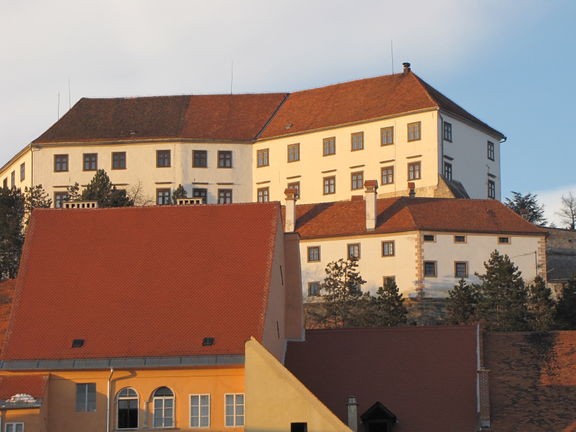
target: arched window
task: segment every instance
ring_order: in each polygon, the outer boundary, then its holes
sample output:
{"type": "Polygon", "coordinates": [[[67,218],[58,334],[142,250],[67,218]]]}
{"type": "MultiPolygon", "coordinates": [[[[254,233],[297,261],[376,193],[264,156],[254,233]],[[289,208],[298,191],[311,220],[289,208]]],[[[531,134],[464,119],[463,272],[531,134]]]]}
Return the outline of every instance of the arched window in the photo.
{"type": "Polygon", "coordinates": [[[124,388],[117,393],[117,429],[127,429],[138,428],[138,414],[139,404],[138,395],[134,389],[130,388],[124,388]]]}
{"type": "Polygon", "coordinates": [[[174,427],[174,393],[167,387],[160,387],[153,393],[153,427],[158,428],[163,428],[174,427]]]}

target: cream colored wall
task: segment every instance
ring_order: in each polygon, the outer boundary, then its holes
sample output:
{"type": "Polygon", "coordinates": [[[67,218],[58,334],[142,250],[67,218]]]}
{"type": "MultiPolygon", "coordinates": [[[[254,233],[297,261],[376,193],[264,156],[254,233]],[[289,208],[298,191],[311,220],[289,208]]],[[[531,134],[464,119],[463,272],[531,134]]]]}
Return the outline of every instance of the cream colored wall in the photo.
{"type": "Polygon", "coordinates": [[[280,363],[256,341],[252,339],[246,343],[246,379],[245,383],[246,393],[246,432],[284,432],[289,431],[292,422],[306,422],[308,432],[352,432],[349,428],[329,410],[326,406],[280,363]]]}
{"type": "Polygon", "coordinates": [[[252,199],[256,201],[258,188],[269,186],[271,200],[283,200],[285,188],[289,182],[300,181],[300,203],[326,202],[349,199],[353,195],[362,195],[362,190],[351,191],[351,172],[364,171],[364,180],[375,179],[381,184],[380,168],[393,164],[395,168],[395,184],[380,186],[378,194],[400,193],[407,190],[407,163],[421,161],[422,180],[414,180],[416,187],[436,186],[438,173],[438,148],[437,111],[426,112],[331,129],[270,140],[256,142],[253,146],[253,184],[252,199]],[[421,121],[421,140],[407,142],[407,123],[421,121]],[[380,128],[394,126],[394,145],[380,146],[380,128]],[[364,150],[351,151],[351,133],[364,131],[364,150]],[[336,155],[323,156],[323,138],[336,137],[336,155]],[[287,145],[300,143],[300,161],[287,163],[287,145]],[[336,194],[323,195],[323,177],[336,176],[336,194]],[[269,148],[269,167],[257,167],[257,150],[269,148]]]}
{"type": "Polygon", "coordinates": [[[11,187],[11,173],[15,172],[15,187],[23,190],[31,185],[32,177],[32,168],[31,157],[32,157],[30,149],[25,149],[19,153],[21,154],[14,157],[12,161],[6,164],[0,172],[0,187],[2,187],[6,178],[8,187],[11,187]],[[25,176],[24,180],[20,180],[20,167],[23,162],[25,165],[25,176]]]}

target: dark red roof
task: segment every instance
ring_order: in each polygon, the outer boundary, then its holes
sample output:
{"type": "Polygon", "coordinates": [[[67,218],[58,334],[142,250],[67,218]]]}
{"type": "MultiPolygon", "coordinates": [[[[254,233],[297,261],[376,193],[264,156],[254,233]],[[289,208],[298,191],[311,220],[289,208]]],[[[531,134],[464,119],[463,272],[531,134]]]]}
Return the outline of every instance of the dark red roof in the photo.
{"type": "Polygon", "coordinates": [[[347,424],[347,396],[356,396],[359,404],[358,411],[359,416],[378,401],[396,415],[399,421],[394,430],[400,432],[459,431],[476,431],[476,328],[471,327],[415,327],[352,329],[306,330],[306,342],[289,342],[285,366],[332,411],[347,424]]]}
{"type": "Polygon", "coordinates": [[[37,399],[44,398],[46,387],[49,377],[46,373],[39,375],[22,375],[0,376],[0,399],[5,400],[17,394],[27,394],[32,396],[37,399]]]}
{"type": "Polygon", "coordinates": [[[0,347],[3,345],[7,328],[8,326],[12,305],[16,283],[16,280],[12,279],[0,281],[0,347]]]}
{"type": "Polygon", "coordinates": [[[17,286],[13,313],[4,350],[4,360],[207,355],[244,353],[244,342],[252,336],[261,341],[268,294],[271,265],[280,213],[278,203],[196,206],[179,206],[76,210],[44,209],[34,210],[26,239],[17,286]],[[204,337],[215,337],[214,346],[201,346],[204,337]],[[71,348],[73,339],[84,339],[83,348],[71,348]]]}
{"type": "MultiPolygon", "coordinates": [[[[390,233],[417,230],[463,232],[524,234],[545,235],[546,231],[528,222],[499,201],[494,200],[423,198],[397,197],[378,200],[377,207],[378,214],[376,228],[369,233],[390,233]]],[[[296,205],[296,231],[304,238],[319,238],[350,235],[359,235],[368,233],[365,227],[365,202],[361,199],[313,204],[296,205]]]]}

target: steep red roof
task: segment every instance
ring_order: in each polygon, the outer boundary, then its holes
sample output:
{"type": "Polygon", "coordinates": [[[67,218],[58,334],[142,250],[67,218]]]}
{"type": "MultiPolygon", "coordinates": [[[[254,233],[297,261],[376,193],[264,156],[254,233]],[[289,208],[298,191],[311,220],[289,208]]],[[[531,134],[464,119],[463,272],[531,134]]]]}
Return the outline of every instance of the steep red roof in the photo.
{"type": "MultiPolygon", "coordinates": [[[[375,230],[369,233],[390,233],[417,230],[463,232],[524,234],[545,235],[546,231],[528,222],[497,200],[421,198],[397,197],[378,200],[377,207],[378,216],[375,230]]],[[[365,202],[361,199],[354,200],[312,204],[296,205],[296,230],[303,239],[366,234],[365,221],[365,202]]]]}
{"type": "Polygon", "coordinates": [[[306,342],[289,342],[285,366],[330,409],[347,424],[347,396],[356,396],[359,404],[358,411],[359,416],[378,401],[395,414],[399,422],[393,430],[401,432],[456,431],[476,431],[476,346],[475,327],[401,327],[395,328],[306,330],[306,342]]]}
{"type": "Polygon", "coordinates": [[[35,398],[44,398],[46,387],[49,377],[46,373],[41,375],[22,375],[0,376],[0,400],[5,400],[17,394],[27,394],[32,396],[35,398]]]}
{"type": "Polygon", "coordinates": [[[244,354],[244,341],[253,336],[261,341],[268,294],[270,271],[279,216],[279,203],[197,206],[179,206],[76,210],[43,209],[34,211],[27,235],[16,290],[14,309],[4,350],[4,360],[164,356],[186,356],[224,354],[244,354]],[[201,346],[204,337],[215,337],[214,346],[201,346]],[[73,339],[85,340],[83,348],[71,348],[73,339]]]}
{"type": "Polygon", "coordinates": [[[16,283],[14,279],[2,281],[0,283],[0,347],[3,345],[7,328],[8,326],[12,305],[16,283]]]}

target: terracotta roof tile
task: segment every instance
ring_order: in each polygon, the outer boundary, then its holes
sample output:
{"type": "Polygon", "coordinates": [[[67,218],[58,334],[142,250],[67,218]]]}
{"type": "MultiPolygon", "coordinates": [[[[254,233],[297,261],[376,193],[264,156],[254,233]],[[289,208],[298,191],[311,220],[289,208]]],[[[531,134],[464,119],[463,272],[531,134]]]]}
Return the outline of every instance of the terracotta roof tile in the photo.
{"type": "Polygon", "coordinates": [[[244,354],[244,341],[252,336],[261,341],[271,265],[279,214],[279,203],[245,204],[74,210],[45,209],[34,211],[27,236],[17,284],[14,310],[4,350],[4,359],[52,359],[225,354],[244,354]],[[83,348],[71,348],[72,339],[85,339],[83,348]],[[214,346],[202,346],[203,337],[215,337],[214,346]]]}
{"type": "Polygon", "coordinates": [[[7,328],[8,326],[10,315],[12,309],[12,305],[16,283],[16,280],[13,279],[9,280],[5,280],[0,282],[0,348],[3,345],[7,328]]]}
{"type": "Polygon", "coordinates": [[[49,377],[46,373],[41,375],[22,375],[0,376],[0,399],[5,400],[17,394],[28,394],[37,399],[44,398],[45,392],[49,377]]]}

